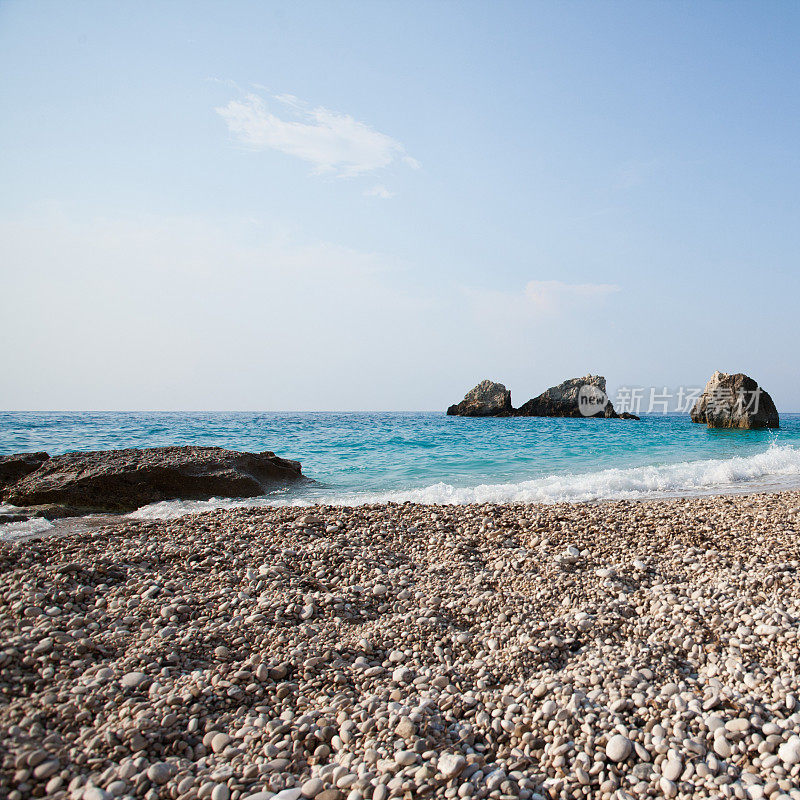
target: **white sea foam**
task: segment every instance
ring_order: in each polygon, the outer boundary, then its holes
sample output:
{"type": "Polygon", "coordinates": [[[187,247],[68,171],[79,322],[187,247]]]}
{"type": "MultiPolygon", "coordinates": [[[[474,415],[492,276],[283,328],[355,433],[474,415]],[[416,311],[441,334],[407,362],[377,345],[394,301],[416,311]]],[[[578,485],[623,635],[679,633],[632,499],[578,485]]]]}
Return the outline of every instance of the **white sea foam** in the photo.
{"type": "MultiPolygon", "coordinates": [[[[53,523],[43,518],[34,518],[29,520],[0,524],[0,541],[13,541],[26,539],[39,534],[52,530],[54,527],[53,523]]],[[[21,510],[14,506],[0,503],[0,514],[11,514],[19,512],[21,510]]]]}
{"type": "Polygon", "coordinates": [[[348,493],[316,493],[312,496],[277,499],[273,496],[248,500],[171,501],[145,506],[129,516],[142,519],[170,518],[220,508],[286,505],[305,506],[314,503],[337,505],[356,505],[391,502],[411,502],[429,504],[451,504],[515,502],[583,502],[607,499],[639,499],[792,488],[800,487],[800,448],[773,445],[768,450],[751,456],[683,462],[674,464],[603,470],[589,473],[553,475],[521,482],[460,487],[443,482],[420,488],[382,492],[348,493]]]}
{"type": "Polygon", "coordinates": [[[206,512],[222,508],[227,509],[241,507],[287,505],[287,503],[277,503],[261,497],[256,497],[239,500],[234,500],[226,498],[212,498],[204,501],[190,500],[182,500],[162,501],[145,506],[127,515],[130,519],[168,519],[180,517],[185,515],[206,512]]]}
{"type": "Polygon", "coordinates": [[[772,446],[767,451],[752,456],[684,462],[668,465],[635,467],[624,469],[608,469],[590,473],[554,475],[517,483],[486,484],[468,488],[459,488],[443,483],[415,490],[388,493],[380,498],[363,502],[383,501],[456,504],[494,502],[583,502],[604,499],[634,499],[670,496],[685,496],[752,489],[786,488],[800,485],[800,451],[790,446],[772,446]]]}

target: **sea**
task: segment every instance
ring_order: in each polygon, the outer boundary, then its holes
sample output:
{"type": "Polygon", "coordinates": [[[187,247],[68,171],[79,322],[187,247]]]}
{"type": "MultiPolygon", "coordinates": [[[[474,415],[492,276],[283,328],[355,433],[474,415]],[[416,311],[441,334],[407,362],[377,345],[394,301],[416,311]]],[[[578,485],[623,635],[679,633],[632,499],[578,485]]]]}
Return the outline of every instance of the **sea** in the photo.
{"type": "MultiPolygon", "coordinates": [[[[170,445],[214,445],[246,451],[270,450],[283,457],[299,460],[309,481],[246,500],[167,501],[140,508],[130,516],[141,518],[166,518],[221,507],[244,505],[351,505],[394,502],[449,504],[509,502],[542,503],[599,501],[605,499],[640,499],[800,488],[800,414],[782,414],[780,430],[718,430],[692,423],[686,414],[651,414],[637,420],[535,418],[459,418],[437,413],[151,412],[0,412],[0,454],[45,450],[53,455],[70,451],[152,447],[170,445]]],[[[0,525],[0,538],[10,538],[51,524],[41,520],[32,522],[0,525]]],[[[13,509],[0,504],[0,514],[13,509]]]]}

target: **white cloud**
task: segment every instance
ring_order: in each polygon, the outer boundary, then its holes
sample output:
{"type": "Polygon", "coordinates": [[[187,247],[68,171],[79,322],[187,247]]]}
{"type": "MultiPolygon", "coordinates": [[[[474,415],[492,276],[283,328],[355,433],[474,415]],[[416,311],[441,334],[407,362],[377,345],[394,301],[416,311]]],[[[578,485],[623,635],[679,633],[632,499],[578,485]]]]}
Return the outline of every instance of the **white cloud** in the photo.
{"type": "Polygon", "coordinates": [[[243,143],[257,149],[272,149],[301,159],[313,165],[317,173],[333,173],[345,178],[371,173],[399,162],[416,169],[420,164],[408,155],[400,142],[347,115],[321,107],[311,108],[293,95],[274,95],[272,99],[284,106],[289,115],[286,119],[272,112],[263,98],[254,94],[249,94],[240,100],[234,100],[215,110],[225,121],[230,132],[243,143]]]}
{"type": "Polygon", "coordinates": [[[610,284],[570,284],[555,280],[529,281],[524,290],[524,297],[536,310],[550,314],[561,312],[582,304],[601,302],[611,294],[619,291],[621,287],[610,284]]]}
{"type": "Polygon", "coordinates": [[[377,197],[383,199],[389,199],[395,196],[395,193],[387,189],[384,185],[378,184],[371,188],[364,191],[364,196],[371,197],[377,197]]]}
{"type": "Polygon", "coordinates": [[[529,281],[521,291],[509,291],[464,287],[463,291],[469,302],[477,319],[490,326],[506,329],[513,327],[526,327],[538,321],[568,320],[574,314],[588,314],[602,306],[609,296],[619,291],[621,287],[610,284],[595,284],[591,283],[571,284],[556,280],[529,281]]]}
{"type": "Polygon", "coordinates": [[[52,207],[0,218],[0,280],[14,289],[0,294],[0,340],[15,343],[5,351],[0,386],[0,408],[367,409],[443,409],[483,376],[504,379],[520,402],[567,376],[597,371],[614,381],[603,301],[616,286],[538,281],[512,292],[464,290],[440,279],[428,265],[306,237],[301,230],[255,219],[141,215],[104,218],[52,207]],[[551,316],[555,307],[576,310],[551,316]],[[536,353],[533,370],[528,353],[536,353]]]}

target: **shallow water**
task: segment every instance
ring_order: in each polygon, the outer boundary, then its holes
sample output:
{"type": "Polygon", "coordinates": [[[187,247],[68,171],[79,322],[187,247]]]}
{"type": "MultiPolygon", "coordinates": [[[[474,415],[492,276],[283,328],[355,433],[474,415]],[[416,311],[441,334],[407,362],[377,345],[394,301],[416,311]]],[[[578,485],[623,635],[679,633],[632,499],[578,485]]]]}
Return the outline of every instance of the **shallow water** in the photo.
{"type": "MultiPolygon", "coordinates": [[[[284,457],[301,460],[304,473],[316,483],[275,493],[253,502],[290,504],[410,501],[431,503],[588,501],[607,498],[637,498],[800,487],[800,415],[782,414],[780,431],[711,430],[690,422],[687,415],[649,415],[640,421],[536,418],[486,419],[455,418],[435,413],[0,413],[0,453],[45,450],[53,454],[69,451],[186,444],[218,445],[241,450],[272,450],[284,457]]],[[[141,509],[137,516],[161,516],[237,503],[233,501],[189,502],[175,501],[141,509]]]]}

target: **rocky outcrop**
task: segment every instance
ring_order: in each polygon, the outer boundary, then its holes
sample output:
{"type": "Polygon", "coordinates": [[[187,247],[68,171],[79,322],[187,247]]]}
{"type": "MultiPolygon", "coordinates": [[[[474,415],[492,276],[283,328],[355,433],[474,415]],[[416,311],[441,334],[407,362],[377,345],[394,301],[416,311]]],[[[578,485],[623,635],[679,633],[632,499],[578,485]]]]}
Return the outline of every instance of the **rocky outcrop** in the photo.
{"type": "MultiPolygon", "coordinates": [[[[606,379],[602,376],[588,375],[582,378],[569,379],[554,387],[548,389],[538,396],[528,401],[515,411],[515,416],[595,418],[620,418],[606,394],[606,379]]],[[[637,416],[626,412],[621,418],[628,419],[639,419],[637,416]]]]}
{"type": "Polygon", "coordinates": [[[758,385],[756,381],[742,373],[729,374],[716,371],[706,385],[703,393],[690,412],[691,420],[696,423],[704,423],[713,428],[739,428],[744,429],[779,428],[779,415],[770,395],[758,385]]]}
{"type": "Polygon", "coordinates": [[[45,452],[38,452],[34,453],[23,453],[4,456],[0,456],[0,492],[18,481],[27,475],[37,470],[43,463],[49,459],[49,455],[45,452]]]}
{"type": "Polygon", "coordinates": [[[465,395],[464,399],[460,403],[450,406],[447,410],[447,415],[475,417],[502,416],[511,416],[513,412],[511,401],[511,392],[502,384],[493,382],[489,380],[483,380],[465,395]]]}
{"type": "Polygon", "coordinates": [[[582,378],[571,379],[547,390],[537,397],[530,400],[518,409],[514,409],[511,404],[511,393],[504,385],[487,380],[482,381],[467,394],[461,403],[450,406],[447,410],[447,415],[479,417],[506,417],[510,416],[529,417],[554,417],[639,419],[637,415],[627,412],[617,414],[606,394],[606,382],[604,377],[588,375],[582,378]]]}
{"type": "Polygon", "coordinates": [[[260,495],[279,484],[303,479],[300,463],[277,457],[273,452],[252,453],[235,451],[217,447],[193,447],[189,446],[69,453],[43,460],[39,467],[4,490],[2,500],[16,506],[51,506],[54,515],[60,510],[69,515],[105,511],[126,512],[157,501],[173,499],[208,499],[212,497],[250,497],[260,495]]]}

